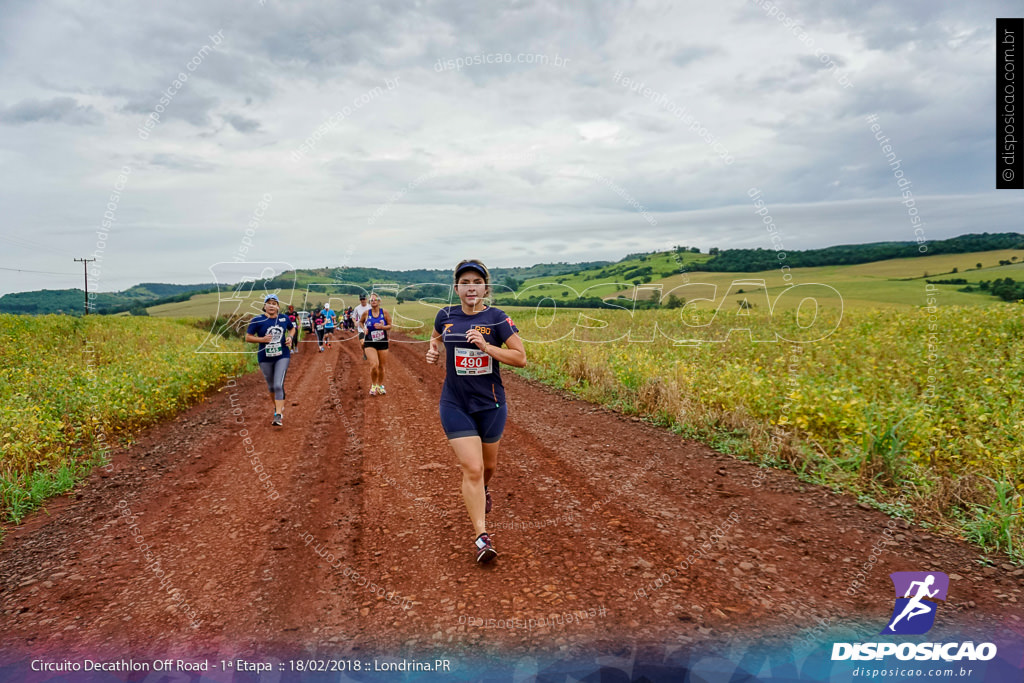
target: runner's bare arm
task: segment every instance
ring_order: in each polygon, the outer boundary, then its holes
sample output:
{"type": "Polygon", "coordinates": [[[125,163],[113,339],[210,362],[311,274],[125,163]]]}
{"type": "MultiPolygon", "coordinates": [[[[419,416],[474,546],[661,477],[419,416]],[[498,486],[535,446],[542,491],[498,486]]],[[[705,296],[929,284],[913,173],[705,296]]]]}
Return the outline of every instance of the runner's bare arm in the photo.
{"type": "Polygon", "coordinates": [[[382,310],[382,314],[385,320],[385,325],[378,328],[379,329],[390,330],[392,327],[390,315],[386,311],[382,310]]]}
{"type": "Polygon", "coordinates": [[[518,334],[514,334],[505,340],[505,348],[486,343],[478,330],[472,329],[467,334],[467,340],[500,362],[515,367],[526,367],[527,360],[523,343],[518,334]]]}
{"type": "Polygon", "coordinates": [[[441,334],[437,330],[433,330],[431,336],[428,349],[426,353],[426,359],[428,363],[435,363],[440,356],[440,352],[438,348],[438,345],[441,338],[441,334]]]}

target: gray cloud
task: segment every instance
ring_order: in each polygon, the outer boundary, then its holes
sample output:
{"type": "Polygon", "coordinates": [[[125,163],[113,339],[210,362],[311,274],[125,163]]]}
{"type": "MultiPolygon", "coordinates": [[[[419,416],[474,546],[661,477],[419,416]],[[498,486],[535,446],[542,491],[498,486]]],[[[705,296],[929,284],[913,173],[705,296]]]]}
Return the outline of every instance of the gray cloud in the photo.
{"type": "Polygon", "coordinates": [[[226,114],[222,117],[237,131],[243,133],[248,133],[257,131],[260,127],[259,121],[245,117],[239,114],[226,114]]]}
{"type": "MultiPolygon", "coordinates": [[[[164,107],[164,111],[159,114],[161,122],[174,119],[184,121],[196,127],[209,127],[212,123],[212,117],[220,101],[215,97],[201,94],[192,89],[187,84],[183,89],[175,93],[173,98],[164,107]]],[[[163,94],[159,90],[154,93],[140,93],[125,103],[121,109],[125,113],[135,114],[139,115],[139,123],[155,111],[163,94]]],[[[170,78],[167,83],[172,83],[170,78]]]]}
{"type": "Polygon", "coordinates": [[[102,120],[102,116],[91,106],[80,105],[73,97],[56,97],[49,100],[27,99],[7,107],[0,106],[0,122],[13,125],[19,125],[38,122],[60,122],[72,125],[98,125],[102,120]]]}
{"type": "MultiPolygon", "coordinates": [[[[829,64],[823,63],[821,59],[810,55],[803,55],[798,58],[798,62],[807,69],[813,71],[829,69],[829,64]]],[[[847,61],[840,56],[835,54],[830,54],[831,61],[835,63],[839,69],[847,66],[847,61]]]]}
{"type": "Polygon", "coordinates": [[[894,3],[883,0],[862,0],[851,3],[821,3],[814,0],[793,0],[787,4],[787,12],[806,21],[813,31],[826,30],[845,33],[863,42],[867,49],[892,52],[944,44],[959,37],[964,27],[979,23],[979,19],[985,18],[990,27],[989,36],[994,28],[994,17],[1016,15],[1021,6],[1012,0],[981,0],[967,4],[951,2],[938,3],[927,0],[910,0],[894,3]]]}
{"type": "Polygon", "coordinates": [[[677,66],[684,67],[705,58],[722,52],[721,48],[714,46],[708,46],[686,46],[676,51],[670,58],[671,62],[677,66]]]}
{"type": "Polygon", "coordinates": [[[177,171],[190,172],[204,172],[214,170],[217,166],[199,157],[191,156],[186,156],[164,153],[151,155],[147,162],[149,166],[160,167],[177,171]]]}

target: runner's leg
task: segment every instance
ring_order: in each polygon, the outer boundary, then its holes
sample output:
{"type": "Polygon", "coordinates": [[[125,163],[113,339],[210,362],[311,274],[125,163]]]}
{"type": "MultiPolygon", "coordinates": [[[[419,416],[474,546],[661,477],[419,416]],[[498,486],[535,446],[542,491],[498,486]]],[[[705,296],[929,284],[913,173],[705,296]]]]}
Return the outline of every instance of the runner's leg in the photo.
{"type": "Polygon", "coordinates": [[[483,470],[484,486],[488,485],[497,467],[498,455],[500,440],[495,442],[482,444],[482,453],[484,472],[483,470]]]}
{"type": "Polygon", "coordinates": [[[482,441],[484,464],[484,482],[486,487],[495,471],[497,466],[499,442],[502,436],[507,418],[507,404],[486,411],[474,413],[473,418],[476,424],[477,432],[481,437],[482,441]]]}
{"type": "Polygon", "coordinates": [[[274,387],[274,363],[270,362],[260,362],[258,365],[265,378],[269,392],[269,396],[273,404],[275,404],[275,413],[276,411],[276,397],[274,387]]]}
{"type": "Polygon", "coordinates": [[[473,526],[475,535],[486,533],[485,514],[484,465],[480,436],[468,436],[449,440],[463,473],[462,488],[463,498],[473,526]]]}
{"type": "Polygon", "coordinates": [[[276,410],[277,413],[283,415],[283,411],[285,400],[284,382],[288,366],[290,362],[290,358],[281,358],[274,363],[273,378],[273,386],[276,410]]]}
{"type": "Polygon", "coordinates": [[[377,385],[384,385],[386,364],[388,355],[388,350],[384,349],[380,349],[378,355],[379,359],[378,378],[377,385]]]}
{"type": "Polygon", "coordinates": [[[369,359],[371,366],[371,386],[375,386],[379,384],[377,380],[378,376],[379,358],[377,349],[370,347],[364,347],[364,355],[369,359]]]}

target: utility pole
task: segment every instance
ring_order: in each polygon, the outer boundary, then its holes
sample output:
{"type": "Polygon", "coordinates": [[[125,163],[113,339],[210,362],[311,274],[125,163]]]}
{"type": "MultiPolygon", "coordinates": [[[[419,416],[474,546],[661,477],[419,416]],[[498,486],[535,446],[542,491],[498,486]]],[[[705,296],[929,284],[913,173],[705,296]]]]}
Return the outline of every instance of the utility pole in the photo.
{"type": "Polygon", "coordinates": [[[88,281],[87,264],[90,262],[94,262],[98,259],[81,259],[75,258],[74,261],[83,263],[83,268],[85,279],[85,315],[88,315],[89,311],[88,288],[88,281]]]}

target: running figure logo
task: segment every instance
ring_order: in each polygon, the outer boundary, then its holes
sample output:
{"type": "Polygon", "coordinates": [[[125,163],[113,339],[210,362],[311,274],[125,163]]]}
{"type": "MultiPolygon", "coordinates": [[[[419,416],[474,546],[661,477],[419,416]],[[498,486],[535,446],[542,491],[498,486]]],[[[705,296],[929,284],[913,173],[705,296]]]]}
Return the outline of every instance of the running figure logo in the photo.
{"type": "Polygon", "coordinates": [[[946,600],[949,583],[948,575],[940,572],[895,572],[890,575],[896,594],[895,604],[891,620],[881,634],[917,635],[925,633],[933,627],[938,604],[934,600],[946,600]]]}

